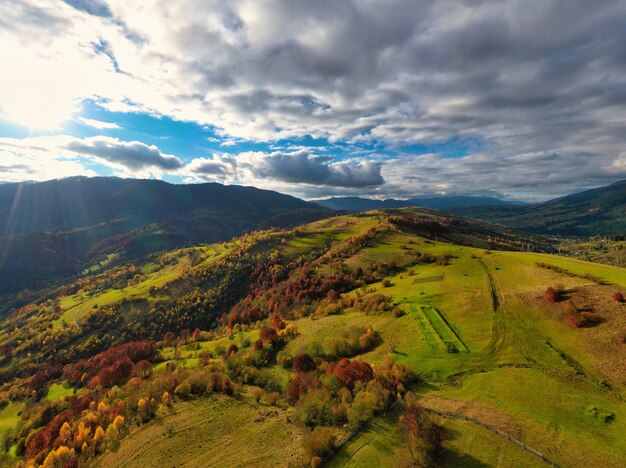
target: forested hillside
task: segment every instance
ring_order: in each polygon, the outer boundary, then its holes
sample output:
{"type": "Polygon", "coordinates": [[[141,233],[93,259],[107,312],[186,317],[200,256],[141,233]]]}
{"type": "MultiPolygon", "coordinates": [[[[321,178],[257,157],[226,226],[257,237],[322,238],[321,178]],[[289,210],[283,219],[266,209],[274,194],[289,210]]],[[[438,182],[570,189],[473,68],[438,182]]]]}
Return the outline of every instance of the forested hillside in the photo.
{"type": "Polygon", "coordinates": [[[430,463],[440,466],[479,465],[536,466],[545,459],[563,466],[620,466],[623,460],[626,413],[622,392],[626,383],[626,312],[623,301],[626,277],[621,269],[544,254],[551,244],[496,226],[412,208],[334,217],[293,229],[260,231],[227,242],[175,250],[84,277],[10,313],[0,329],[1,427],[4,431],[5,463],[25,462],[52,465],[161,466],[175,459],[198,467],[227,460],[234,465],[269,464],[373,466],[430,463]]]}
{"type": "Polygon", "coordinates": [[[199,243],[221,242],[259,227],[290,227],[327,216],[330,212],[318,206],[287,195],[251,187],[221,185],[217,184],[175,185],[155,180],[140,180],[99,177],[95,178],[71,178],[44,182],[0,185],[0,296],[25,289],[37,289],[77,274],[88,268],[98,269],[110,264],[141,257],[151,253],[199,243]]]}

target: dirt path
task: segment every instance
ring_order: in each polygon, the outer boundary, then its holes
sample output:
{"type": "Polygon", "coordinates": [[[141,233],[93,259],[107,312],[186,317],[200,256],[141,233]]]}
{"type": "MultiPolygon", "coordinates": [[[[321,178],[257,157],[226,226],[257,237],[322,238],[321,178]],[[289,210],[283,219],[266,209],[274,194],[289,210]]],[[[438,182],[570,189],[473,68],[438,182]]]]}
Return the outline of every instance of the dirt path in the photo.
{"type": "Polygon", "coordinates": [[[484,270],[488,280],[490,297],[491,297],[493,317],[492,326],[492,334],[489,344],[483,349],[489,356],[504,348],[506,336],[506,329],[502,306],[503,300],[496,281],[484,260],[479,257],[478,260],[484,270]]]}

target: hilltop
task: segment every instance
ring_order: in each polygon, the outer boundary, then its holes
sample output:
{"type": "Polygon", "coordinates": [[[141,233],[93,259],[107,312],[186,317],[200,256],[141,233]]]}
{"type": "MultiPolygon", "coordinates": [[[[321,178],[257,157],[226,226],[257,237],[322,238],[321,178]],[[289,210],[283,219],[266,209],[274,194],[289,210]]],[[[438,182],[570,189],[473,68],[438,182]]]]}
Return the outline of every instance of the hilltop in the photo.
{"type": "Polygon", "coordinates": [[[151,253],[198,243],[220,242],[261,227],[289,227],[328,216],[328,210],[296,198],[271,191],[241,186],[226,186],[215,183],[176,185],[156,180],[141,180],[104,177],[76,177],[39,183],[5,184],[0,186],[0,294],[29,288],[33,289],[73,276],[87,269],[141,257],[151,253]]]}
{"type": "Polygon", "coordinates": [[[0,328],[2,394],[8,402],[0,414],[1,426],[11,430],[7,439],[10,455],[38,461],[75,459],[104,466],[155,466],[171,462],[251,464],[317,464],[322,456],[330,466],[387,466],[409,463],[413,452],[430,456],[422,444],[407,446],[399,421],[413,414],[439,434],[442,447],[432,452],[439,466],[535,466],[542,462],[536,455],[492,431],[498,430],[562,466],[619,466],[623,462],[626,415],[623,392],[626,381],[626,308],[613,297],[626,289],[626,274],[622,269],[541,253],[552,247],[541,238],[524,235],[503,227],[426,210],[402,209],[332,217],[292,229],[275,229],[252,233],[229,242],[176,250],[81,278],[10,314],[0,328]]]}

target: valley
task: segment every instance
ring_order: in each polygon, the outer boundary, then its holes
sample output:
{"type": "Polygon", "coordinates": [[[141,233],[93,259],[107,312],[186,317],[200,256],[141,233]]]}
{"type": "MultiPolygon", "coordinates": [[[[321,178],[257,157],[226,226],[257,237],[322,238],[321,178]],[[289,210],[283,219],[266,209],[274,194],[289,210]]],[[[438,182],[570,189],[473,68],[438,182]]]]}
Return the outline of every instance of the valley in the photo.
{"type": "MultiPolygon", "coordinates": [[[[166,464],[169,459],[195,467],[220,460],[224,466],[265,465],[276,459],[306,464],[318,452],[328,466],[402,466],[412,458],[399,425],[407,401],[414,397],[442,429],[442,442],[436,456],[438,466],[540,466],[540,458],[478,424],[437,413],[465,416],[504,432],[561,466],[623,466],[626,413],[623,393],[626,382],[626,307],[611,297],[626,288],[626,271],[613,267],[543,253],[508,250],[529,243],[512,232],[484,224],[470,226],[453,217],[411,208],[334,217],[290,230],[268,230],[223,243],[172,251],[131,267],[118,267],[64,288],[45,301],[14,311],[3,325],[2,346],[11,348],[2,368],[4,394],[11,402],[6,409],[22,407],[3,416],[14,455],[35,456],[31,440],[37,432],[35,415],[51,403],[30,394],[34,377],[13,380],[17,367],[37,373],[45,362],[65,362],[66,370],[50,370],[41,385],[57,394],[70,379],[70,392],[61,392],[48,411],[58,412],[75,398],[101,402],[106,407],[124,406],[111,414],[123,416],[118,439],[95,440],[95,430],[107,413],[69,417],[70,427],[93,427],[83,448],[73,449],[78,460],[94,460],[101,466],[141,466],[166,464]],[[78,359],[136,340],[156,340],[149,368],[134,361],[126,375],[110,382],[72,377],[78,359]],[[374,380],[337,387],[325,378],[345,358],[372,366],[374,380]],[[325,453],[304,449],[311,426],[330,428],[337,448],[325,453]],[[385,390],[387,372],[414,373],[385,390]],[[306,354],[311,366],[297,371],[293,359],[306,354]],[[565,318],[572,310],[586,321],[575,327],[565,318]],[[550,286],[562,295],[554,302],[545,298],[550,286]],[[383,399],[372,408],[358,402],[364,398],[383,399]],[[294,395],[294,381],[305,386],[294,395]],[[339,414],[323,416],[332,407],[339,414]]],[[[38,457],[50,457],[47,448],[38,457]]]]}

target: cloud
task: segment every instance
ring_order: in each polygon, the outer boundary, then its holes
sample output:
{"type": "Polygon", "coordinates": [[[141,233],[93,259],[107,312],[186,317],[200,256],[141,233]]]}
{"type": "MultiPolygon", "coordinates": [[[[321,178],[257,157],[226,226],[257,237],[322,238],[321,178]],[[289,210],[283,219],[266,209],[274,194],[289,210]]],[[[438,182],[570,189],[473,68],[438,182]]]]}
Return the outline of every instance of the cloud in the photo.
{"type": "Polygon", "coordinates": [[[165,170],[173,170],[181,168],[184,165],[178,157],[162,153],[156,146],[149,146],[143,143],[136,141],[127,142],[119,140],[115,138],[103,137],[94,137],[81,140],[76,140],[67,144],[66,148],[76,153],[94,156],[100,159],[116,164],[120,164],[130,169],[137,170],[153,167],[165,170]]]}
{"type": "MultiPolygon", "coordinates": [[[[399,154],[382,158],[345,154],[355,162],[324,160],[314,155],[299,156],[282,147],[259,158],[257,169],[239,165],[252,156],[243,156],[235,170],[248,178],[279,180],[310,192],[315,183],[331,191],[379,194],[420,190],[492,190],[523,195],[534,189],[545,196],[622,178],[622,163],[613,164],[625,148],[626,122],[623,117],[626,98],[625,9],[621,0],[517,0],[472,2],[465,0],[370,0],[354,2],[296,0],[170,1],[156,0],[146,9],[142,2],[125,0],[67,0],[17,0],[0,3],[0,38],[4,51],[0,102],[5,116],[39,126],[53,126],[69,116],[80,99],[93,98],[108,110],[149,113],[216,126],[224,138],[280,141],[308,135],[356,145],[382,143],[399,154]],[[472,138],[483,143],[460,160],[410,154],[401,149],[407,145],[438,144],[456,139],[472,138]]],[[[161,170],[176,170],[176,161],[152,166],[161,170]]],[[[230,167],[221,177],[232,177],[230,167]]]]}
{"type": "Polygon", "coordinates": [[[110,122],[106,122],[98,120],[85,118],[83,117],[78,117],[78,120],[82,123],[86,125],[100,130],[115,129],[119,129],[121,128],[118,124],[110,122]]]}
{"type": "Polygon", "coordinates": [[[213,159],[200,158],[192,161],[185,169],[187,175],[204,180],[217,180],[227,182],[248,183],[260,186],[279,182],[290,191],[297,190],[300,184],[316,186],[354,188],[361,188],[377,186],[385,183],[381,173],[381,164],[376,162],[361,160],[334,162],[329,158],[316,155],[304,150],[289,153],[275,152],[271,153],[257,152],[247,152],[236,155],[214,155],[213,159]]]}
{"type": "Polygon", "coordinates": [[[178,157],[163,153],[159,148],[136,141],[122,141],[115,138],[101,136],[82,139],[66,135],[25,138],[0,138],[0,154],[2,154],[2,165],[9,168],[13,174],[9,180],[19,180],[18,173],[22,176],[22,180],[46,180],[45,170],[50,171],[47,178],[66,177],[73,175],[96,175],[95,171],[89,167],[91,163],[98,163],[114,169],[116,175],[138,177],[161,177],[165,173],[175,173],[183,167],[183,163],[178,157]]]}

